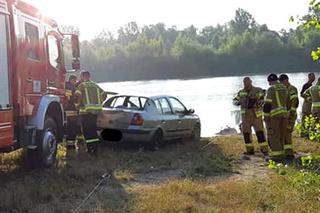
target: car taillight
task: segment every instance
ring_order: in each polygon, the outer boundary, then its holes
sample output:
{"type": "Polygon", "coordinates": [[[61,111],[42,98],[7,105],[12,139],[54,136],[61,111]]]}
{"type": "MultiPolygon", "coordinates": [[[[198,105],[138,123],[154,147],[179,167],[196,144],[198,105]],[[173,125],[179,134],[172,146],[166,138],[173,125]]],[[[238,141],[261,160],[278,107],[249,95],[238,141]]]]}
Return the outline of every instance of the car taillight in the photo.
{"type": "Polygon", "coordinates": [[[144,120],[141,114],[137,113],[135,113],[132,119],[131,124],[132,125],[140,126],[143,125],[144,121],[144,120]]]}

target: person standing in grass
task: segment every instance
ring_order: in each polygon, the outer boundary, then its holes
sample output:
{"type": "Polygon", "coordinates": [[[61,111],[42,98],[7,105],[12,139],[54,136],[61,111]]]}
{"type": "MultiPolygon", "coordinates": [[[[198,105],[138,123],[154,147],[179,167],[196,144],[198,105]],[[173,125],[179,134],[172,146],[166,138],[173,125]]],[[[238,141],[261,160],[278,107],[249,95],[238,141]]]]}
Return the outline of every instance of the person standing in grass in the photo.
{"type": "Polygon", "coordinates": [[[288,125],[287,119],[288,115],[287,106],[289,100],[288,89],[282,84],[278,81],[278,77],[274,74],[270,74],[267,79],[270,86],[268,90],[263,108],[265,122],[266,122],[268,140],[271,150],[270,155],[270,159],[277,162],[280,162],[285,159],[284,146],[285,137],[287,130],[287,123],[288,125]]]}
{"type": "Polygon", "coordinates": [[[244,88],[239,91],[236,96],[233,100],[234,105],[242,107],[241,108],[242,129],[246,150],[245,155],[254,155],[254,149],[252,141],[251,129],[254,128],[260,148],[261,152],[266,155],[268,152],[268,144],[265,137],[264,128],[262,117],[262,105],[265,93],[264,90],[258,87],[254,87],[252,84],[252,81],[248,76],[243,79],[244,88]]]}
{"type": "Polygon", "coordinates": [[[78,119],[78,115],[75,104],[75,99],[74,95],[75,95],[77,76],[73,75],[70,75],[69,79],[70,80],[66,82],[65,87],[65,94],[68,99],[66,110],[67,123],[66,125],[67,135],[66,140],[68,149],[69,148],[75,148],[76,146],[76,139],[78,132],[77,123],[78,119]]]}
{"type": "Polygon", "coordinates": [[[79,109],[79,113],[81,117],[81,120],[83,132],[87,146],[87,151],[90,153],[96,153],[99,141],[99,137],[97,133],[97,115],[102,112],[102,102],[106,97],[105,93],[95,82],[91,81],[91,77],[90,72],[84,70],[81,74],[81,78],[83,81],[77,88],[75,94],[77,97],[79,109]]]}
{"type": "Polygon", "coordinates": [[[304,98],[312,103],[311,112],[312,114],[315,118],[318,123],[320,120],[320,79],[319,77],[317,84],[311,87],[304,92],[303,96],[304,98]]]}
{"type": "Polygon", "coordinates": [[[302,111],[301,126],[302,128],[301,133],[301,137],[306,137],[307,135],[307,130],[303,127],[305,127],[305,119],[311,115],[311,112],[312,102],[308,99],[304,98],[304,93],[310,88],[315,80],[315,74],[313,73],[309,73],[308,76],[308,82],[304,84],[300,93],[301,97],[303,97],[304,99],[302,107],[302,111]]]}
{"type": "Polygon", "coordinates": [[[288,121],[287,130],[285,136],[284,147],[284,151],[287,159],[290,160],[294,159],[294,154],[292,140],[292,135],[297,117],[297,109],[299,105],[298,91],[297,88],[290,84],[289,79],[289,78],[286,74],[282,74],[279,78],[280,83],[281,83],[287,87],[289,94],[289,99],[287,107],[288,113],[288,121]]]}

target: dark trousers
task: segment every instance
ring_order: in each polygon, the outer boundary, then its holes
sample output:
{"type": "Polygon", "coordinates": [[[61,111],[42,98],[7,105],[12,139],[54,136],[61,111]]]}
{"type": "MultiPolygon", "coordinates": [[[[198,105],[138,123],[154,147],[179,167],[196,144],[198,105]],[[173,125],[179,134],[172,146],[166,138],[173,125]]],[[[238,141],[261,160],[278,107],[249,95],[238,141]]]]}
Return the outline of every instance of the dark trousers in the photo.
{"type": "Polygon", "coordinates": [[[97,150],[97,146],[99,141],[99,137],[97,133],[97,115],[88,113],[89,114],[85,114],[81,115],[81,119],[83,134],[85,138],[87,146],[88,152],[96,152],[97,150]]]}
{"type": "Polygon", "coordinates": [[[67,141],[73,141],[73,143],[76,139],[78,132],[78,117],[76,116],[67,116],[67,127],[66,125],[67,129],[67,141]]]}

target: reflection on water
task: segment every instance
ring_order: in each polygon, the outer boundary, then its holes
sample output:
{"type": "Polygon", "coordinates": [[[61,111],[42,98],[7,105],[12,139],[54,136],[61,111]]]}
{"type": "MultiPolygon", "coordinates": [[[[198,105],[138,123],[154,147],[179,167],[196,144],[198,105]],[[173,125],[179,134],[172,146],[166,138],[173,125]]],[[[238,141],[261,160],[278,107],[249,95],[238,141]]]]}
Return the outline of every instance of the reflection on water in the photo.
{"type": "MultiPolygon", "coordinates": [[[[219,77],[217,78],[211,78],[192,80],[164,80],[144,81],[126,82],[102,83],[101,86],[107,91],[117,92],[121,94],[142,95],[146,96],[159,95],[170,95],[178,97],[186,106],[188,108],[193,108],[200,117],[202,124],[202,137],[211,136],[218,132],[223,128],[227,126],[236,127],[239,120],[238,108],[232,105],[232,100],[237,91],[242,88],[242,81],[243,77],[219,77]]],[[[289,74],[290,81],[300,91],[307,78],[307,73],[298,73],[296,74],[289,74]]],[[[268,85],[266,80],[267,76],[259,76],[251,76],[254,85],[267,89],[268,85]]],[[[302,105],[300,101],[300,107],[302,105]]]]}

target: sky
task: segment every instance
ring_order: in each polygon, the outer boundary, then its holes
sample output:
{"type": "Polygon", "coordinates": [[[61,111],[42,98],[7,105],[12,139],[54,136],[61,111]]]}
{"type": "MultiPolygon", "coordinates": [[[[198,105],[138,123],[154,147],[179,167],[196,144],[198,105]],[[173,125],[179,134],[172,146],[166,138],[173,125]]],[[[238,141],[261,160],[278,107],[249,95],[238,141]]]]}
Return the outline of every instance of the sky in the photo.
{"type": "Polygon", "coordinates": [[[242,8],[251,13],[259,24],[267,24],[270,29],[278,31],[282,29],[294,28],[295,24],[288,21],[290,16],[302,15],[306,14],[308,6],[309,0],[92,0],[88,1],[78,0],[24,0],[40,9],[42,13],[54,19],[61,25],[74,25],[80,28],[80,36],[81,40],[93,38],[100,33],[103,29],[115,32],[122,26],[132,21],[137,22],[139,26],[154,24],[161,22],[168,26],[176,26],[179,30],[192,25],[199,28],[210,25],[224,24],[234,18],[236,8],[242,8]]]}

